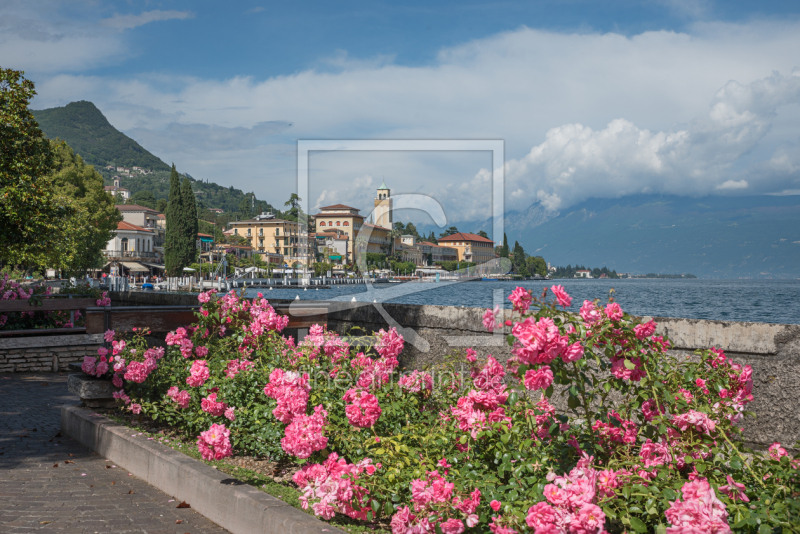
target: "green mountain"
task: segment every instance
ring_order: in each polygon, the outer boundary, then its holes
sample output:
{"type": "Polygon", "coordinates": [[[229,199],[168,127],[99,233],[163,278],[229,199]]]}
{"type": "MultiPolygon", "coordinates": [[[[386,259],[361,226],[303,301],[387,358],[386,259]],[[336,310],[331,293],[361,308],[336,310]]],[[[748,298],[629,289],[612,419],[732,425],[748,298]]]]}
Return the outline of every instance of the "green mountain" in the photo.
{"type": "Polygon", "coordinates": [[[165,163],[142,147],[135,141],[113,127],[93,103],[86,101],[78,101],[62,107],[31,111],[45,135],[50,139],[59,138],[65,141],[89,164],[100,167],[111,165],[126,167],[138,166],[153,170],[169,171],[170,167],[165,163]]]}
{"type": "MultiPolygon", "coordinates": [[[[159,199],[168,200],[170,167],[132,139],[116,129],[93,103],[80,100],[61,107],[32,111],[46,137],[65,141],[103,176],[106,185],[112,185],[115,178],[120,180],[120,186],[130,191],[132,196],[131,202],[157,209],[159,199]],[[107,165],[130,168],[136,165],[154,172],[144,175],[121,176],[114,170],[105,169],[107,165]]],[[[198,212],[201,218],[212,219],[205,209],[223,209],[226,215],[222,219],[222,224],[237,218],[247,218],[273,207],[269,203],[257,199],[253,193],[246,193],[232,186],[224,187],[212,182],[195,179],[187,174],[182,174],[190,179],[198,206],[198,212]]]]}

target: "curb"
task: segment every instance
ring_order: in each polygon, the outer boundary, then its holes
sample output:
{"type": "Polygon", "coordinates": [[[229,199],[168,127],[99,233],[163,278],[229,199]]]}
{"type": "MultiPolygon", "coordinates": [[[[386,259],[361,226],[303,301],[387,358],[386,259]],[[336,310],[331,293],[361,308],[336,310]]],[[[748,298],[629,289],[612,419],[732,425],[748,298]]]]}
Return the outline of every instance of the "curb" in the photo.
{"type": "Polygon", "coordinates": [[[157,445],[152,441],[130,436],[130,429],[91,411],[74,406],[64,406],[61,410],[61,427],[62,433],[124,468],[137,477],[180,501],[186,501],[197,512],[234,534],[309,534],[314,533],[347,534],[334,526],[323,522],[264,492],[240,482],[228,475],[172,449],[157,445]]]}

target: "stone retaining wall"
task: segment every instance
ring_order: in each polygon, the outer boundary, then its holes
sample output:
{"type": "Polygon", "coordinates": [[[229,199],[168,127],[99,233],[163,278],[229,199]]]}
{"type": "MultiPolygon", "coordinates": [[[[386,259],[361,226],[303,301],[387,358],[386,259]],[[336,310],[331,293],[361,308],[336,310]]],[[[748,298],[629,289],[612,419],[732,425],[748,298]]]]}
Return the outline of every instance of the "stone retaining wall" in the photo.
{"type": "MultiPolygon", "coordinates": [[[[790,448],[800,440],[800,325],[794,325],[667,318],[654,318],[658,324],[657,333],[668,336],[673,344],[673,354],[690,355],[694,350],[714,347],[723,348],[735,362],[752,365],[754,380],[754,402],[747,407],[758,416],[746,419],[745,438],[751,445],[763,447],[777,441],[790,448]]],[[[353,303],[331,303],[328,327],[342,335],[355,326],[371,331],[395,325],[408,342],[399,360],[406,369],[420,368],[440,361],[443,356],[454,349],[473,347],[481,354],[490,353],[503,362],[510,354],[504,333],[488,334],[482,326],[483,309],[424,305],[353,303]]],[[[125,305],[146,304],[196,304],[196,295],[131,292],[123,294],[112,294],[112,302],[125,305]]]]}
{"type": "Polygon", "coordinates": [[[0,338],[0,373],[29,372],[52,372],[67,371],[69,364],[75,362],[82,363],[85,356],[96,356],[97,350],[102,344],[102,335],[77,334],[72,335],[38,336],[7,338],[0,338]]]}

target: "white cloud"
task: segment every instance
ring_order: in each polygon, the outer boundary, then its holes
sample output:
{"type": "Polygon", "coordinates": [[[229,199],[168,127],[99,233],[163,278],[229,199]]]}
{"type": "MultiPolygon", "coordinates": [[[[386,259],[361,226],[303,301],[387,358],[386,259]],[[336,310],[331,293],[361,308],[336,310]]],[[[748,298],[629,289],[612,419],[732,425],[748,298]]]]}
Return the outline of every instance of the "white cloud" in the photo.
{"type": "Polygon", "coordinates": [[[748,182],[745,180],[740,180],[736,181],[732,180],[728,180],[714,188],[717,190],[737,190],[744,189],[748,188],[748,182]]]}
{"type": "MultiPolygon", "coordinates": [[[[506,168],[507,184],[511,187],[525,188],[549,209],[557,209],[591,197],[616,197],[645,192],[652,192],[682,195],[702,195],[717,191],[734,191],[748,189],[749,183],[744,179],[735,180],[728,177],[747,171],[737,167],[742,157],[753,149],[766,133],[779,107],[787,104],[800,103],[800,70],[786,76],[775,73],[770,77],[745,85],[732,81],[719,90],[712,101],[708,115],[691,122],[685,129],[655,132],[640,128],[626,119],[614,119],[604,129],[596,131],[580,124],[569,124],[550,129],[544,142],[536,146],[523,158],[508,161],[506,168]]],[[[762,192],[774,185],[773,173],[756,174],[749,172],[750,180],[759,185],[762,192]]]]}
{"type": "Polygon", "coordinates": [[[101,20],[101,25],[111,28],[122,30],[135,28],[153,22],[171,20],[183,20],[195,17],[191,11],[184,11],[170,10],[166,11],[158,10],[150,10],[137,15],[129,14],[124,15],[116,14],[109,18],[101,20]]]}
{"type": "MultiPolygon", "coordinates": [[[[354,59],[344,53],[320,61],[320,67],[260,81],[244,76],[221,80],[145,75],[114,80],[65,75],[50,77],[38,84],[37,107],[60,105],[82,98],[94,101],[116,127],[131,133],[144,146],[167,161],[175,161],[193,175],[248,189],[269,200],[288,197],[295,184],[296,139],[337,138],[505,139],[508,160],[507,209],[524,209],[537,198],[553,206],[565,206],[588,196],[617,196],[645,191],[695,195],[716,191],[729,194],[737,191],[716,188],[728,181],[748,183],[747,193],[773,192],[800,188],[800,164],[795,147],[800,133],[797,120],[784,120],[796,96],[800,50],[800,22],[758,21],[744,24],[701,23],[686,32],[652,31],[629,37],[614,33],[558,33],[525,28],[441,50],[433,64],[413,67],[398,65],[389,58],[354,59]],[[237,137],[247,149],[205,150],[218,130],[237,137]],[[266,146],[251,140],[259,123],[292,125],[271,135],[266,146]],[[167,138],[179,124],[184,139],[178,143],[167,138]]],[[[355,176],[384,174],[406,192],[425,192],[442,200],[452,220],[484,216],[489,213],[487,184],[474,160],[450,160],[447,165],[410,154],[405,157],[328,167],[319,189],[313,189],[312,200],[327,192],[324,202],[371,206],[371,196],[352,185],[355,176]]]]}

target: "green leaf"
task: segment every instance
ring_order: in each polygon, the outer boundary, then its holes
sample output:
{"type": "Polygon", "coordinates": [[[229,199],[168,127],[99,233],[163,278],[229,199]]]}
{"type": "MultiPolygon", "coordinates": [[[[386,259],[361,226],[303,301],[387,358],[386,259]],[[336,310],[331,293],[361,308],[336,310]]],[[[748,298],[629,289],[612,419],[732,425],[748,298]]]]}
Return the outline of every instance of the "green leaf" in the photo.
{"type": "Polygon", "coordinates": [[[635,364],[626,358],[624,361],[624,366],[626,369],[633,370],[635,369],[635,364]]]}
{"type": "Polygon", "coordinates": [[[632,528],[638,532],[647,532],[647,527],[642,521],[635,517],[629,517],[630,523],[632,528]]]}
{"type": "Polygon", "coordinates": [[[580,406],[580,402],[578,398],[574,396],[570,395],[568,399],[568,407],[574,409],[575,409],[580,406]]]}

